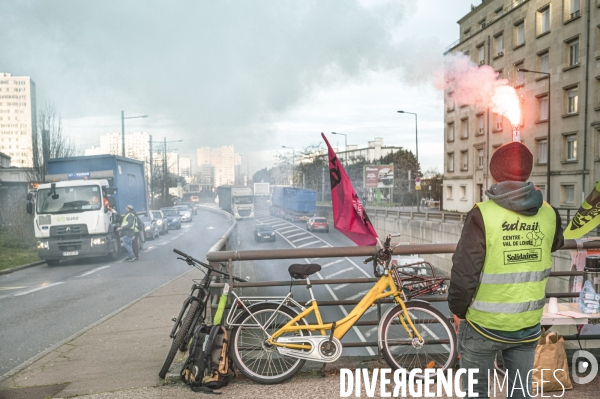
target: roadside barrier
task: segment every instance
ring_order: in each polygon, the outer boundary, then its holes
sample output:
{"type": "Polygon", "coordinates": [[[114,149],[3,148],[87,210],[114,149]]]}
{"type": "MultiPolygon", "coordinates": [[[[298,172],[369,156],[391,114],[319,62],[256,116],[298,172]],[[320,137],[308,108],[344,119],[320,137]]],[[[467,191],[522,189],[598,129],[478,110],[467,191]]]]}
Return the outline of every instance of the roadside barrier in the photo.
{"type": "MultiPolygon", "coordinates": [[[[237,226],[234,221],[233,225],[209,251],[206,255],[208,261],[212,266],[217,267],[223,262],[227,262],[229,276],[233,276],[233,261],[273,260],[315,258],[362,257],[366,258],[375,255],[378,249],[373,246],[358,246],[344,247],[256,250],[226,250],[236,245],[230,241],[237,241],[237,226]]],[[[456,243],[443,243],[441,244],[414,244],[395,247],[393,251],[393,255],[432,254],[454,253],[456,247],[456,243]]],[[[289,281],[258,281],[242,283],[235,282],[231,278],[228,282],[233,289],[242,289],[246,287],[268,287],[298,285],[306,285],[305,281],[301,280],[289,281]]],[[[311,280],[311,284],[315,285],[330,284],[347,284],[372,283],[377,282],[378,278],[348,278],[344,279],[333,279],[311,280]]],[[[339,300],[319,301],[319,306],[355,305],[360,301],[356,300],[339,300]]],[[[379,346],[375,340],[368,342],[343,342],[343,347],[354,347],[379,346]]],[[[551,272],[549,277],[561,277],[582,276],[583,272],[571,271],[551,272]]],[[[566,335],[564,340],[587,339],[600,339],[600,335],[566,335]]],[[[578,293],[546,293],[546,297],[568,298],[578,297],[578,293]]],[[[429,302],[442,302],[447,301],[447,296],[429,296],[418,297],[429,302]]],[[[572,250],[577,249],[576,240],[566,240],[561,250],[572,250]]],[[[600,241],[583,243],[583,249],[600,249],[600,241]]],[[[379,324],[379,320],[366,320],[357,322],[355,326],[371,326],[379,324]]],[[[377,319],[381,318],[381,304],[390,303],[394,301],[385,299],[377,302],[377,319]]],[[[225,282],[215,282],[210,285],[219,293],[225,282]]],[[[447,276],[441,276],[447,280],[451,277],[447,276]]],[[[453,319],[449,318],[452,323],[453,319]]]]}

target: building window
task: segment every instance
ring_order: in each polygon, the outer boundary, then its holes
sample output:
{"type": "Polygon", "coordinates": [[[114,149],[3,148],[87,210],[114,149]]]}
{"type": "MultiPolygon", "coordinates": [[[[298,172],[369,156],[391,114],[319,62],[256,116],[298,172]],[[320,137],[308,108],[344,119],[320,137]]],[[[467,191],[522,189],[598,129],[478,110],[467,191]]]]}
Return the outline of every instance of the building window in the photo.
{"type": "Polygon", "coordinates": [[[542,140],[538,140],[538,146],[537,144],[538,154],[538,163],[541,164],[547,164],[548,144],[547,138],[542,140]]]}
{"type": "Polygon", "coordinates": [[[566,43],[567,47],[568,54],[567,55],[567,63],[569,67],[572,66],[579,64],[579,41],[580,40],[576,39],[570,41],[566,43]]]}
{"type": "Polygon", "coordinates": [[[497,80],[499,80],[503,79],[503,71],[504,70],[500,69],[496,71],[497,75],[497,80]]]}
{"type": "Polygon", "coordinates": [[[546,33],[550,31],[550,7],[549,5],[539,10],[537,14],[538,20],[538,35],[540,35],[546,33]]]}
{"type": "Polygon", "coordinates": [[[565,137],[566,147],[566,160],[569,161],[576,161],[577,159],[577,136],[575,135],[570,135],[565,137]]]}
{"type": "Polygon", "coordinates": [[[454,98],[453,93],[448,93],[447,98],[447,111],[453,111],[455,106],[454,102],[454,98]]]}
{"type": "Polygon", "coordinates": [[[447,141],[451,142],[454,141],[455,135],[455,130],[453,121],[452,123],[449,123],[447,127],[448,130],[447,141]]]}
{"type": "Polygon", "coordinates": [[[500,114],[495,114],[494,112],[494,131],[502,131],[503,127],[503,116],[500,114]]]}
{"type": "Polygon", "coordinates": [[[453,172],[454,170],[454,153],[449,153],[447,154],[448,158],[448,162],[447,167],[448,172],[453,172]]]}
{"type": "Polygon", "coordinates": [[[453,199],[453,187],[451,186],[446,186],[446,199],[451,200],[453,199]]]}
{"type": "Polygon", "coordinates": [[[515,73],[515,86],[520,86],[524,84],[524,73],[519,69],[523,69],[523,62],[519,62],[521,63],[515,63],[514,67],[515,73]]]}
{"type": "Polygon", "coordinates": [[[466,118],[461,120],[461,139],[465,139],[468,138],[469,129],[468,128],[469,124],[468,122],[468,118],[466,118]]]}
{"type": "Polygon", "coordinates": [[[485,50],[484,45],[482,45],[478,47],[478,57],[479,65],[483,65],[485,62],[485,50]]]}
{"type": "Polygon", "coordinates": [[[484,114],[479,114],[481,115],[477,115],[477,127],[476,134],[479,135],[483,135],[484,133],[485,121],[484,114]]]}
{"type": "Polygon", "coordinates": [[[595,108],[600,108],[600,77],[596,77],[595,84],[595,108]]]}
{"type": "Polygon", "coordinates": [[[568,4],[568,18],[566,19],[572,19],[576,18],[580,16],[580,0],[567,0],[564,2],[568,4]]]}
{"type": "Polygon", "coordinates": [[[468,150],[464,151],[461,151],[461,170],[465,171],[468,170],[468,150]]]}
{"type": "MultiPolygon", "coordinates": [[[[539,71],[541,72],[548,73],[549,67],[549,54],[550,53],[547,52],[543,53],[538,56],[539,64],[539,71]]],[[[541,75],[538,77],[545,77],[547,76],[541,75]]]]}
{"type": "Polygon", "coordinates": [[[566,92],[567,97],[566,101],[567,109],[567,114],[574,114],[578,112],[578,89],[576,86],[575,88],[567,89],[566,92]]]}
{"type": "Polygon", "coordinates": [[[495,37],[495,45],[496,55],[498,56],[503,55],[503,35],[501,34],[495,37]]]}
{"type": "Polygon", "coordinates": [[[467,38],[470,37],[471,33],[471,31],[472,30],[468,29],[464,31],[464,35],[466,39],[467,38]]]}
{"type": "Polygon", "coordinates": [[[524,21],[520,21],[522,22],[517,23],[514,28],[515,40],[515,44],[513,44],[517,47],[521,46],[525,44],[525,40],[524,33],[525,33],[524,28],[524,21]]]}
{"type": "Polygon", "coordinates": [[[484,150],[482,149],[478,149],[477,151],[478,169],[482,169],[483,168],[485,163],[484,158],[484,150]]]}
{"type": "Polygon", "coordinates": [[[539,106],[538,108],[539,112],[539,121],[547,121],[549,116],[548,99],[548,95],[541,97],[538,98],[539,106]]]}
{"type": "Polygon", "coordinates": [[[495,10],[496,17],[499,17],[503,15],[504,13],[504,8],[502,7],[499,8],[495,10]]]}
{"type": "Polygon", "coordinates": [[[466,185],[462,185],[458,188],[460,189],[460,195],[459,193],[460,199],[461,200],[466,200],[466,185]]]}
{"type": "Polygon", "coordinates": [[[575,186],[572,184],[566,184],[561,186],[561,199],[564,204],[574,204],[575,190],[575,186]]]}

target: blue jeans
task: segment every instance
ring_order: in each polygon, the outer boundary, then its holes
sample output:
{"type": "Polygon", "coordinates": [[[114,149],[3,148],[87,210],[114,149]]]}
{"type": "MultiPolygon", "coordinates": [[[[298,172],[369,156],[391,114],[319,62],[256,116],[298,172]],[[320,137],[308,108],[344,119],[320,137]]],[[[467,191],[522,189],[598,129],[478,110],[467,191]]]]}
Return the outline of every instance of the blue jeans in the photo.
{"type": "MultiPolygon", "coordinates": [[[[502,353],[504,368],[509,381],[504,383],[502,390],[507,398],[531,398],[530,394],[537,395],[532,390],[531,380],[533,376],[530,372],[534,366],[535,350],[538,342],[512,344],[493,341],[481,335],[465,320],[461,320],[457,338],[460,357],[460,367],[467,369],[479,369],[479,373],[474,374],[474,378],[479,381],[474,386],[473,392],[479,394],[478,398],[487,398],[497,396],[504,397],[500,389],[502,382],[502,377],[498,372],[497,383],[495,384],[494,373],[494,361],[497,351],[502,353]],[[490,378],[490,387],[488,396],[488,374],[490,378]],[[517,369],[520,377],[515,380],[517,369]],[[496,395],[494,395],[494,384],[496,385],[496,395]]],[[[463,378],[463,390],[466,390],[466,378],[463,378]]]]}
{"type": "Polygon", "coordinates": [[[128,253],[129,257],[130,258],[134,258],[135,256],[133,251],[132,244],[133,237],[132,237],[125,235],[123,238],[123,240],[124,246],[128,253]]]}

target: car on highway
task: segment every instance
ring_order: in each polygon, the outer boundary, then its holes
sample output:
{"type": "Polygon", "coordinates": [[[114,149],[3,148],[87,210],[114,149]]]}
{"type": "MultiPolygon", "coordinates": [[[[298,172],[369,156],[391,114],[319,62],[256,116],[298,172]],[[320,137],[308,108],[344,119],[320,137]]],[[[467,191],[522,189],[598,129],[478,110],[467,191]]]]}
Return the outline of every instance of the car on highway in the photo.
{"type": "Polygon", "coordinates": [[[174,207],[179,213],[181,217],[181,221],[184,222],[190,222],[193,220],[192,211],[187,205],[175,205],[174,207]]]}
{"type": "Polygon", "coordinates": [[[149,214],[144,214],[138,216],[140,220],[144,226],[144,238],[152,240],[160,236],[160,231],[156,219],[153,219],[149,214]]]}
{"type": "Polygon", "coordinates": [[[324,231],[328,233],[329,231],[329,225],[327,219],[323,217],[313,217],[308,220],[307,225],[307,230],[312,232],[313,231],[324,231]]]}
{"type": "Polygon", "coordinates": [[[193,215],[197,215],[197,207],[196,203],[192,202],[182,202],[177,205],[187,205],[192,211],[193,215]]]}
{"type": "Polygon", "coordinates": [[[254,232],[255,242],[265,241],[276,241],[276,235],[274,230],[272,226],[268,224],[257,224],[255,227],[254,232]]]}
{"type": "Polygon", "coordinates": [[[150,213],[153,219],[155,219],[157,224],[159,227],[160,233],[161,235],[168,234],[169,230],[168,225],[168,219],[161,210],[151,210],[150,213]]]}
{"type": "Polygon", "coordinates": [[[168,222],[168,228],[171,229],[180,229],[181,227],[181,218],[179,213],[177,209],[170,207],[166,207],[160,209],[167,218],[168,222]]]}

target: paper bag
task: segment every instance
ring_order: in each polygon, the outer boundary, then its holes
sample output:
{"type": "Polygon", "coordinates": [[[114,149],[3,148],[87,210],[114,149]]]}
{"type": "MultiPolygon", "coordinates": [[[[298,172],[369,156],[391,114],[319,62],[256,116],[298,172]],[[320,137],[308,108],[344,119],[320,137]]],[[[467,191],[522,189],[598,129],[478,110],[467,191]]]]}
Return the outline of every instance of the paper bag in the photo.
{"type": "Polygon", "coordinates": [[[572,384],[569,375],[568,359],[567,359],[563,337],[554,332],[547,334],[544,331],[538,342],[535,353],[534,368],[532,375],[532,381],[534,389],[537,385],[539,391],[543,388],[543,392],[560,391],[572,389],[572,384]],[[541,370],[544,369],[543,379],[544,381],[542,387],[542,379],[541,370]]]}

